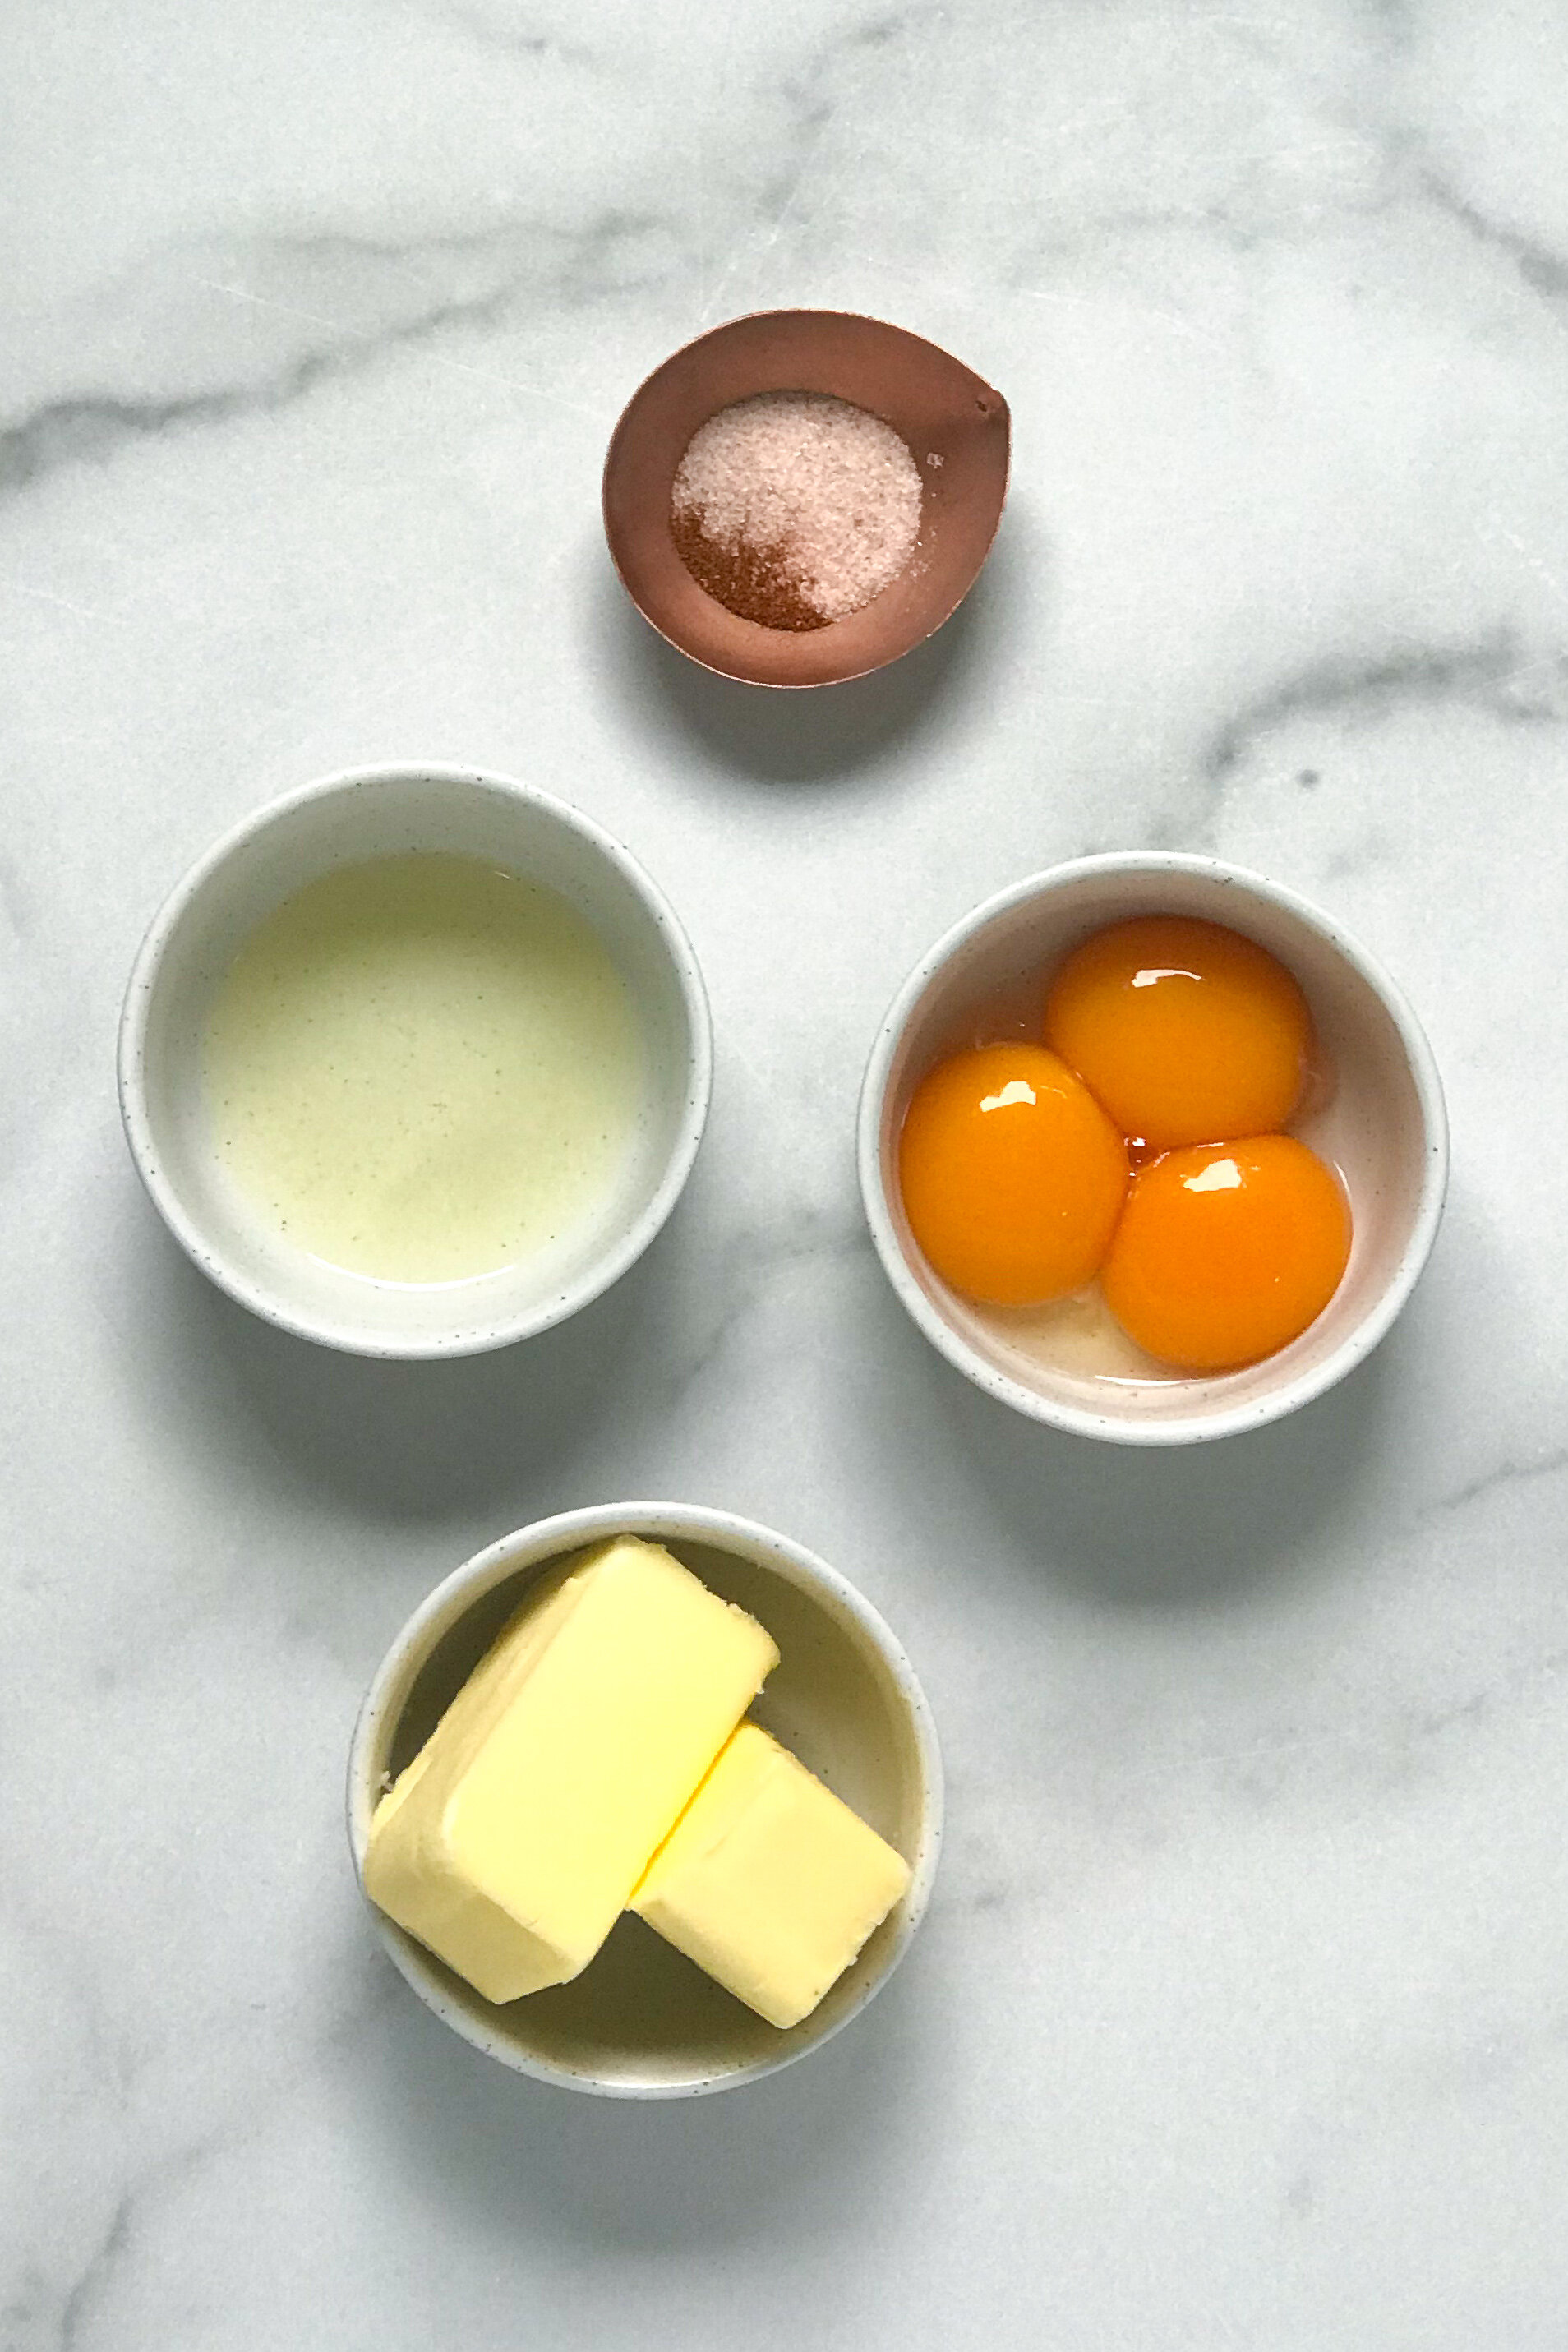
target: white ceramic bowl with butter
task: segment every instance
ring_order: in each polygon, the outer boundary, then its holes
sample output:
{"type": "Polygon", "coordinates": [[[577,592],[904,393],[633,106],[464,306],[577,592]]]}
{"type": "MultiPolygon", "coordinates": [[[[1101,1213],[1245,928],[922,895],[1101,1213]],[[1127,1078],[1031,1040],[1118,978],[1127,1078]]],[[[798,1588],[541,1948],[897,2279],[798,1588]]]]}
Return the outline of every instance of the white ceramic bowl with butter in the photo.
{"type": "Polygon", "coordinates": [[[421,763],[339,772],[273,803],[235,826],[184,877],[153,921],[131,973],[119,1036],[119,1087],[125,1130],[139,1175],[171,1232],[201,1270],[251,1311],[301,1337],[369,1357],[428,1358],[479,1352],[534,1336],[586,1306],[632,1265],[665,1223],[688,1177],[703,1132],[711,1086],[711,1031],[705,992],[692,949],[669,903],[631,856],[589,817],[534,787],[474,769],[421,763]],[[556,892],[587,919],[626,981],[642,1027],[646,1079],[630,1149],[613,1195],[562,1253],[459,1281],[425,1284],[383,1281],[332,1266],[296,1247],[243,1198],[224,1170],[202,1084],[202,1044],[208,1010],[237,949],[258,923],[293,893],[335,869],[410,851],[445,852],[503,866],[556,892]]]}
{"type": "Polygon", "coordinates": [[[575,1510],[532,1525],[493,1543],[440,1585],[404,1625],[375,1675],[353,1736],[347,1786],[348,1832],[356,1873],[361,1873],[373,1811],[382,1790],[409,1763],[535,1579],[569,1555],[628,1532],[666,1546],[718,1594],[752,1612],[773,1636],[781,1656],[751,1713],[903,1855],[912,1874],[905,1895],[808,2020],[782,2032],[757,2017],[633,1916],[625,1916],[589,1968],[573,1982],[500,2006],[487,2001],[372,1905],[371,1916],[393,1960],[423,2002],[470,2043],[512,2069],[578,2091],[636,2098],[679,2097],[739,2087],[805,2056],[851,2021],[887,1981],[910,1945],[929,1900],[942,1841],[942,1774],[932,1716],[909,1659],[879,1613],[841,1575],[792,1540],[725,1511],[672,1503],[635,1502],[575,1510]]]}
{"type": "Polygon", "coordinates": [[[918,963],[891,1004],[869,1055],[859,1108],[858,1154],[861,1190],[876,1248],[891,1284],[914,1321],[949,1361],[988,1394],[1021,1413],[1073,1433],[1143,1445],[1187,1444],[1259,1428],[1321,1395],[1365,1358],[1387,1331],[1425,1267],[1440,1219],[1449,1163],[1442,1084],[1426,1035],[1390,975],[1332,918],[1280,884],[1211,857],[1173,853],[1125,853],[1089,857],[1047,870],[1002,891],[956,923],[918,963]],[[1255,1365],[1222,1376],[1108,1381],[1046,1368],[1008,1343],[929,1266],[912,1237],[896,1181],[899,1138],[913,1090],[937,1061],[975,1041],[988,1004],[1039,980],[1041,1004],[1047,977],[1089,935],[1122,919],[1160,913],[1202,918],[1244,933],[1282,961],[1303,987],[1333,1086],[1328,1100],[1291,1129],[1340,1170],[1350,1199],[1353,1230],[1350,1262],[1338,1291],[1318,1320],[1289,1346],[1255,1365]]]}

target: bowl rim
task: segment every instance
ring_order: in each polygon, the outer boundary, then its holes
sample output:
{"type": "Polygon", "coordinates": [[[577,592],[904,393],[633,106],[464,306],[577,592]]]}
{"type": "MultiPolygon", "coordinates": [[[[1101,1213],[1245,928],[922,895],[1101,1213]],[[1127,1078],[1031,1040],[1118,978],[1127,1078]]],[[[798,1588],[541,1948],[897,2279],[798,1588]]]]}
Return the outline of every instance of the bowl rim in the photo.
{"type": "Polygon", "coordinates": [[[944,1811],[943,1769],[934,1718],[911,1662],[879,1611],[840,1573],[804,1546],[761,1523],[719,1507],[663,1500],[632,1501],[577,1507],[532,1522],[487,1545],[437,1584],[405,1622],[385,1652],[363,1700],[350,1741],[345,1793],[348,1841],[355,1881],[380,1940],[401,1975],[432,2012],[472,2046],[515,2072],[584,2095],[645,2100],[692,2097],[742,2087],[809,2056],[860,2015],[900,1964],[928,1907],[940,1856],[944,1811]],[[539,1566],[592,1542],[626,1533],[734,1551],[808,1591],[826,1591],[851,1617],[889,1671],[908,1717],[918,1753],[923,1794],[918,1849],[896,1930],[878,1971],[847,2007],[817,2032],[775,2055],[709,2075],[675,2082],[629,2083],[577,2073],[531,2055],[492,2032],[451,2000],[422,1947],[371,1903],[363,1884],[363,1841],[374,1799],[370,1762],[384,1720],[395,1703],[400,1708],[435,1641],[517,1567],[539,1566]]]}
{"type": "Polygon", "coordinates": [[[117,1041],[117,1087],[122,1124],[134,1167],[153,1204],[187,1256],[218,1287],[255,1315],[298,1338],[354,1355],[386,1360],[427,1360],[484,1353],[538,1336],[587,1307],[632,1266],[665,1224],[690,1174],[705,1128],[712,1090],[713,1046],[710,1004],[695,950],[668,898],[629,850],[588,814],[538,786],[476,765],[405,759],[342,768],[277,796],[233,822],[187,868],[152,919],[133,961],[121,1005],[117,1041]],[[232,1265],[184,1208],[163,1170],[145,1092],[148,1014],[168,951],[194,907],[223,867],[254,840],[305,806],[373,786],[405,782],[470,789],[531,808],[585,841],[644,904],[663,943],[684,1007],[689,1041],[679,1122],[659,1183],[641,1213],[573,1280],[528,1310],[431,1334],[371,1335],[300,1311],[232,1265]]]}
{"type": "Polygon", "coordinates": [[[859,1097],[857,1150],[860,1190],[874,1245],[892,1287],[917,1326],[952,1366],[992,1397],[1029,1418],[1072,1434],[1131,1445],[1163,1446],[1200,1443],[1261,1428],[1322,1395],[1368,1356],[1384,1337],[1425,1269],[1441,1217],[1449,1171],[1449,1133],[1441,1078],[1429,1044],[1407,998],[1382,964],[1341,923],[1289,886],[1251,869],[1206,854],[1170,851],[1115,851],[1064,861],[1003,887],[955,921],[916,963],[893,998],[870,1049],[859,1097]],[[904,1259],[882,1179],[880,1140],[883,1106],[893,1057],[921,994],[960,950],[1005,913],[1083,879],[1152,875],[1190,876],[1234,887],[1241,903],[1251,895],[1288,913],[1321,939],[1373,990],[1394,1024],[1415,1091],[1422,1129],[1423,1171],[1415,1219],[1394,1270],[1369,1311],[1330,1355],[1271,1392],[1235,1404],[1156,1423],[1124,1420],[1043,1395],[989,1363],[941,1316],[904,1259]]]}
{"type": "Polygon", "coordinates": [[[702,330],[665,354],[634,388],[618,414],[608,441],[600,478],[600,504],[605,543],[616,575],[635,610],[664,643],[710,675],[766,691],[797,693],[856,682],[889,667],[941,633],[972,593],[993,551],[1011,487],[1012,425],[1010,407],[1005,396],[935,339],[878,315],[831,305],[784,304],[746,310],[702,330]],[[611,486],[626,433],[637,425],[633,412],[664,373],[700,347],[738,329],[767,321],[796,319],[845,320],[922,345],[982,385],[995,407],[1003,436],[1001,487],[989,534],[975,563],[942,615],[894,650],[867,661],[861,667],[822,677],[764,678],[731,667],[671,633],[648,609],[627,578],[610,509],[611,486]]]}

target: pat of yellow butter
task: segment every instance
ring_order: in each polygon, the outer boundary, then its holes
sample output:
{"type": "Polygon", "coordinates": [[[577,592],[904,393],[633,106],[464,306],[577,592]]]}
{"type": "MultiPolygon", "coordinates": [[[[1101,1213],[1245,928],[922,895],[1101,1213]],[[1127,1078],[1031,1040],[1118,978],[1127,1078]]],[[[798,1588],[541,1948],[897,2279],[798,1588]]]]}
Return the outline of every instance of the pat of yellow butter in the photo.
{"type": "Polygon", "coordinates": [[[612,1542],[531,1597],[442,1717],[430,1739],[374,1811],[363,1872],[370,1898],[489,2000],[502,2002],[576,1976],[595,1956],[647,1865],[775,1663],[778,1650],[761,1624],[715,1596],[664,1549],[628,1538],[612,1542]]]}
{"type": "Polygon", "coordinates": [[[631,1909],[769,2023],[786,2029],[809,2015],[903,1893],[911,1874],[902,1857],[760,1727],[744,1722],[735,1733],[632,1895],[631,1909]]]}

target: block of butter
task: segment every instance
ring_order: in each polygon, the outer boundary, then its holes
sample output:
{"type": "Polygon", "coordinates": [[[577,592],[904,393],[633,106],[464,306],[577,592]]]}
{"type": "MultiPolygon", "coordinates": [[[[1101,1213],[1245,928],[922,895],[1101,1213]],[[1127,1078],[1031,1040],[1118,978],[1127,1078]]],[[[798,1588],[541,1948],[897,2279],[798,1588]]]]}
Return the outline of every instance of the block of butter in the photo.
{"type": "Polygon", "coordinates": [[[761,1727],[748,1721],[736,1731],[637,1887],[629,1907],[735,1996],[776,2027],[788,2028],[809,2015],[905,1890],[911,1874],[900,1855],[761,1727]]]}
{"type": "Polygon", "coordinates": [[[594,1957],[647,1867],[774,1664],[778,1651],[762,1625],[714,1595],[664,1549],[628,1538],[611,1542],[529,1599],[374,1812],[363,1865],[365,1892],[384,1910],[491,2001],[505,2001],[577,1975],[594,1957]]]}

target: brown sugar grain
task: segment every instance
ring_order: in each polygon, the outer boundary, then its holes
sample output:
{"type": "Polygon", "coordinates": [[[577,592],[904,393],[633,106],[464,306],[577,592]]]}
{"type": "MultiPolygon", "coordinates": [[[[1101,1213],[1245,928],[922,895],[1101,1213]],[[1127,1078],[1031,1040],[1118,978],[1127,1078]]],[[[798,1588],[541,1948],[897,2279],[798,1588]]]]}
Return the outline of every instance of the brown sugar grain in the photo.
{"type": "Polygon", "coordinates": [[[708,419],[692,436],[673,478],[670,527],[677,550],[700,585],[733,613],[769,627],[794,630],[821,628],[865,607],[903,571],[915,549],[921,526],[921,482],[913,457],[899,434],[870,412],[828,394],[778,390],[735,402],[708,419]]]}

